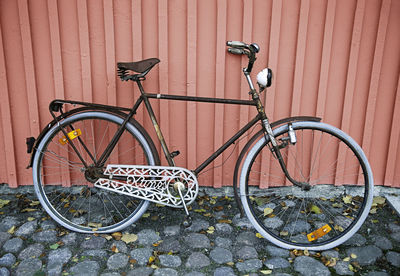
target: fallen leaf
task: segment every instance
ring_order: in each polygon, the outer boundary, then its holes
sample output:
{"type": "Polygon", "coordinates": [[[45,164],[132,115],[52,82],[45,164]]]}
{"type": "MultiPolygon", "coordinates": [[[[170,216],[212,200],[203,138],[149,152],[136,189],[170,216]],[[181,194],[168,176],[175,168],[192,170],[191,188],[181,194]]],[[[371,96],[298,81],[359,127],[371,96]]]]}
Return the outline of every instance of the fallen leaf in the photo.
{"type": "Polygon", "coordinates": [[[350,195],[346,195],[348,196],[344,196],[342,199],[344,203],[349,204],[352,202],[352,196],[350,195]]]}
{"type": "Polygon", "coordinates": [[[226,264],[230,266],[234,266],[234,262],[227,262],[226,264]]]}
{"type": "Polygon", "coordinates": [[[37,218],[32,217],[28,217],[27,219],[28,221],[32,221],[36,219],[37,218]]]}
{"type": "Polygon", "coordinates": [[[141,216],[144,218],[146,218],[150,216],[150,213],[146,213],[141,216]]]}
{"type": "Polygon", "coordinates": [[[233,222],[229,219],[222,219],[217,221],[220,223],[225,223],[230,224],[233,222]]]}
{"type": "Polygon", "coordinates": [[[268,207],[264,209],[264,216],[268,216],[268,215],[273,213],[273,209],[268,207]]]}
{"type": "Polygon", "coordinates": [[[307,256],[311,255],[310,254],[308,250],[306,248],[304,251],[304,255],[307,256]]]}
{"type": "Polygon", "coordinates": [[[38,201],[33,201],[28,205],[33,206],[41,205],[40,204],[40,202],[38,201]]]}
{"type": "Polygon", "coordinates": [[[319,207],[315,205],[312,205],[310,209],[310,212],[317,214],[321,214],[321,211],[319,207]]]}
{"type": "Polygon", "coordinates": [[[2,208],[10,202],[10,200],[6,200],[0,199],[0,208],[2,208]]]}
{"type": "Polygon", "coordinates": [[[9,234],[14,234],[16,228],[17,227],[13,226],[7,231],[9,234]]]}
{"type": "Polygon", "coordinates": [[[23,213],[24,212],[33,212],[38,210],[34,208],[26,208],[20,211],[23,213]]]}
{"type": "Polygon", "coordinates": [[[372,206],[383,205],[386,201],[387,200],[383,197],[379,196],[375,197],[374,196],[372,206]]]}
{"type": "Polygon", "coordinates": [[[113,236],[104,234],[100,236],[102,236],[102,237],[109,241],[110,239],[111,241],[112,237],[113,236]]]}
{"type": "Polygon", "coordinates": [[[60,245],[58,243],[54,243],[56,244],[53,244],[49,246],[50,248],[50,249],[54,250],[58,249],[60,245]]]}
{"type": "Polygon", "coordinates": [[[353,253],[349,256],[351,256],[351,258],[356,259],[357,257],[357,255],[353,253]]]}
{"type": "Polygon", "coordinates": [[[216,204],[216,200],[215,199],[211,199],[210,202],[210,204],[215,205],[216,204]]]}
{"type": "Polygon", "coordinates": [[[90,227],[96,228],[96,229],[101,227],[103,225],[100,223],[89,222],[88,225],[90,227]]]}
{"type": "Polygon", "coordinates": [[[210,234],[213,234],[215,230],[214,226],[210,226],[209,228],[208,226],[208,230],[206,232],[210,234]]]}
{"type": "Polygon", "coordinates": [[[120,251],[118,249],[115,244],[111,249],[112,252],[117,253],[120,251]]]}
{"type": "Polygon", "coordinates": [[[350,257],[347,257],[342,260],[345,262],[346,262],[350,261],[350,257]]]}
{"type": "Polygon", "coordinates": [[[264,238],[261,234],[257,232],[256,235],[256,237],[261,239],[264,238]]]}
{"type": "Polygon", "coordinates": [[[150,267],[154,269],[158,269],[159,267],[153,264],[150,266],[150,267]]]}
{"type": "Polygon", "coordinates": [[[138,238],[138,236],[134,234],[124,233],[121,238],[121,240],[125,242],[127,244],[132,243],[130,242],[135,242],[138,238]]]}
{"type": "Polygon", "coordinates": [[[265,275],[268,275],[272,273],[272,270],[260,270],[261,273],[265,275]]]}
{"type": "Polygon", "coordinates": [[[337,208],[341,208],[344,206],[340,203],[334,203],[333,202],[332,207],[337,208]]]}
{"type": "Polygon", "coordinates": [[[206,213],[202,215],[205,217],[210,217],[213,215],[210,213],[206,213]]]}
{"type": "Polygon", "coordinates": [[[114,238],[114,239],[118,241],[121,240],[122,234],[121,232],[115,232],[110,235],[114,238]]]}
{"type": "Polygon", "coordinates": [[[377,213],[377,209],[374,207],[372,208],[371,208],[369,213],[372,214],[376,214],[377,213]]]}
{"type": "Polygon", "coordinates": [[[157,242],[152,244],[154,247],[158,247],[163,241],[164,240],[161,240],[157,242]]]}
{"type": "Polygon", "coordinates": [[[151,264],[155,261],[156,257],[152,256],[150,256],[148,262],[148,264],[151,264]]]}
{"type": "Polygon", "coordinates": [[[288,231],[281,231],[280,234],[282,236],[287,236],[289,234],[288,231]]]}

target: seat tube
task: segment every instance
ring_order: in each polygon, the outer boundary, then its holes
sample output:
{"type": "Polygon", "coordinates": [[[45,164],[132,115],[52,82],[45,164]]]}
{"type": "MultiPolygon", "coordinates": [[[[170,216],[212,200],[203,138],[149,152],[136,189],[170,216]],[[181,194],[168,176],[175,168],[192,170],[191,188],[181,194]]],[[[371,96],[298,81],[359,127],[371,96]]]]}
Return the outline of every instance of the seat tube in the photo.
{"type": "Polygon", "coordinates": [[[137,81],[137,84],[139,88],[147,110],[150,118],[151,120],[157,136],[161,144],[162,149],[167,160],[169,166],[175,166],[175,163],[171,156],[170,152],[167,146],[166,142],[159,125],[152,107],[149,100],[146,96],[143,88],[140,82],[141,81],[137,81]]]}

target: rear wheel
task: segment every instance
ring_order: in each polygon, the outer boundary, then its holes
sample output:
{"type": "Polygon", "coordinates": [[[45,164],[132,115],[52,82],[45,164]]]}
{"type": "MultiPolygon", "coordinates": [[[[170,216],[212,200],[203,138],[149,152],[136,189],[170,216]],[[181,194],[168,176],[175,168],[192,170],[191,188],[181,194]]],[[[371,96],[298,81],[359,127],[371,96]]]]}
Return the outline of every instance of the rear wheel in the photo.
{"type": "Polygon", "coordinates": [[[270,142],[263,137],[251,148],[243,164],[240,181],[241,198],[245,212],[260,234],[278,246],[290,249],[324,250],[337,246],[345,241],[358,231],[368,214],[372,203],[373,193],[373,182],[372,173],[368,162],[361,148],[353,139],[343,132],[329,125],[317,122],[294,122],[292,125],[297,142],[290,141],[288,125],[282,126],[274,130],[274,135],[279,144],[284,161],[291,177],[298,182],[310,184],[310,190],[303,189],[290,183],[285,176],[277,160],[271,157],[270,142]]]}
{"type": "Polygon", "coordinates": [[[99,168],[95,164],[111,140],[116,131],[124,120],[115,114],[99,111],[88,111],[69,116],[58,125],[54,125],[46,134],[38,145],[33,164],[33,179],[36,193],[43,207],[52,218],[63,226],[71,230],[84,233],[96,232],[105,233],[118,231],[128,226],[140,218],[147,208],[149,202],[95,187],[94,184],[107,164],[152,165],[158,165],[159,159],[152,142],[138,123],[128,123],[125,130],[104,166],[99,168]],[[65,137],[61,128],[64,129],[88,166],[87,169],[65,137]]]}

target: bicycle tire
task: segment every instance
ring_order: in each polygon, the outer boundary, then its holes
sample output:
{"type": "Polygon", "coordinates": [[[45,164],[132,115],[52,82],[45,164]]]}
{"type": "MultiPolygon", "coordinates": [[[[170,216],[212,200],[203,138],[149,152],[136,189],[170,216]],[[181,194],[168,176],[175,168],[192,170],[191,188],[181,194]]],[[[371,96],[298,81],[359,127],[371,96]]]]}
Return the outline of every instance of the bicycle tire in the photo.
{"type": "Polygon", "coordinates": [[[310,183],[311,187],[310,191],[305,191],[298,187],[288,183],[279,165],[278,161],[271,157],[271,152],[268,146],[270,140],[264,136],[250,149],[243,164],[240,177],[240,196],[246,215],[259,233],[265,238],[279,247],[291,249],[325,250],[338,246],[347,240],[358,231],[368,215],[373,199],[373,178],[371,169],[368,161],[360,146],[348,135],[335,127],[320,122],[300,121],[291,124],[297,139],[297,144],[291,144],[288,134],[289,129],[288,125],[281,126],[273,131],[274,135],[281,147],[281,152],[285,160],[290,175],[298,181],[310,183]],[[253,183],[254,179],[262,183],[258,188],[253,188],[253,183]],[[343,184],[353,184],[357,181],[356,185],[349,186],[343,184]],[[317,165],[322,165],[318,170],[317,165]]]}
{"type": "MultiPolygon", "coordinates": [[[[70,230],[83,233],[109,233],[122,230],[136,221],[142,216],[148,207],[149,202],[144,200],[138,200],[134,198],[98,188],[93,186],[95,179],[91,179],[69,143],[62,144],[61,140],[64,136],[61,130],[62,127],[71,130],[71,126],[82,133],[74,140],[86,162],[91,161],[89,153],[85,153],[84,148],[78,139],[84,141],[89,151],[95,159],[99,157],[118,127],[122,124],[123,118],[115,114],[101,110],[93,111],[86,111],[71,115],[49,129],[38,144],[36,153],[34,157],[32,169],[35,192],[41,204],[46,211],[57,223],[70,230]]],[[[148,165],[159,165],[158,154],[150,137],[134,119],[127,123],[125,130],[109,158],[119,164],[130,163],[148,165]]]]}

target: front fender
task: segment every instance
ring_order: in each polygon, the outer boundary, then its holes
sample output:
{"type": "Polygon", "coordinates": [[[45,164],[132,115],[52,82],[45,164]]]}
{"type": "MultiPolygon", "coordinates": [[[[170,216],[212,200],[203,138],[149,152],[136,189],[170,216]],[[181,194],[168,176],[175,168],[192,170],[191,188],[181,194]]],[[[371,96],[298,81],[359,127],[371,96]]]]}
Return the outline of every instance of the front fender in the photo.
{"type": "MultiPolygon", "coordinates": [[[[260,138],[260,136],[264,134],[263,130],[259,130],[246,144],[243,148],[237,160],[234,171],[233,180],[233,187],[235,200],[239,209],[241,216],[244,216],[244,213],[238,193],[237,189],[238,183],[237,184],[238,179],[239,169],[241,165],[242,161],[251,145],[260,138]]],[[[300,121],[309,121],[320,122],[322,118],[310,116],[296,116],[294,117],[290,117],[281,119],[270,124],[273,129],[281,125],[293,122],[300,121]]]]}

